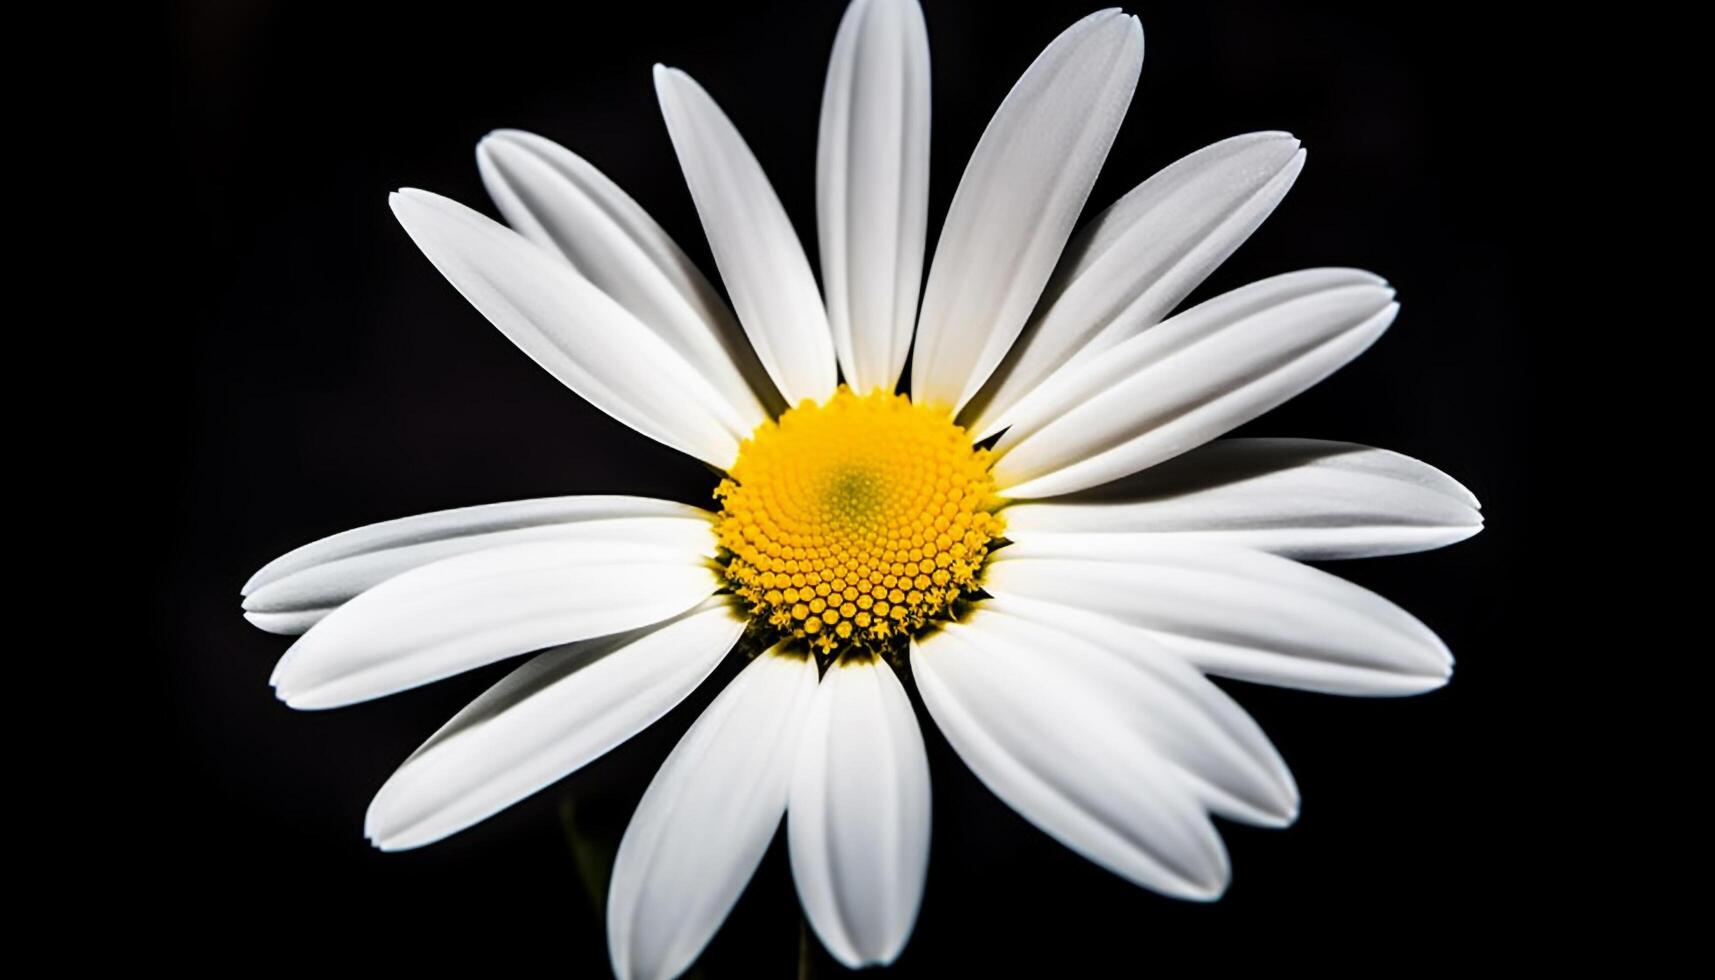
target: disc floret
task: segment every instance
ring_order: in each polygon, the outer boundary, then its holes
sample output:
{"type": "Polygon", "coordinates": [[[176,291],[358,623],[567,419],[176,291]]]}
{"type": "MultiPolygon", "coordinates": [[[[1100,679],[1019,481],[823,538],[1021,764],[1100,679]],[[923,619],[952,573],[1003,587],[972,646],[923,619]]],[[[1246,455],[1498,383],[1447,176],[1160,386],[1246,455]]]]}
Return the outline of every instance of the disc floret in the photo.
{"type": "Polygon", "coordinates": [[[967,433],[943,411],[882,390],[859,396],[844,386],[822,404],[806,401],[759,427],[742,445],[738,458],[715,492],[723,506],[715,524],[729,587],[749,605],[753,619],[829,654],[862,648],[882,650],[939,618],[948,618],[960,597],[975,591],[984,559],[1003,529],[986,449],[973,448],[967,433]]]}

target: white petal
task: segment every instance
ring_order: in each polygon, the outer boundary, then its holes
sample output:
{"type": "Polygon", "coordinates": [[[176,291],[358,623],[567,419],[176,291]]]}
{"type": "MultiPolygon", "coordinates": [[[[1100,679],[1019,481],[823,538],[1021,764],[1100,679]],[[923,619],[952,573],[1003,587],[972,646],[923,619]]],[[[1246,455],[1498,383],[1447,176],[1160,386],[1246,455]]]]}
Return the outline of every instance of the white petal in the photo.
{"type": "Polygon", "coordinates": [[[1452,656],[1434,633],[1404,610],[1368,590],[1294,561],[1245,549],[1150,541],[1143,536],[1115,536],[1120,539],[1098,553],[1070,557],[1039,541],[1019,542],[997,552],[985,572],[983,587],[994,596],[1034,599],[1101,613],[1151,632],[1162,646],[1209,672],[1254,682],[1355,695],[1407,695],[1441,687],[1451,674],[1452,656]]]}
{"type": "Polygon", "coordinates": [[[818,225],[829,321],[845,379],[860,393],[878,387],[892,391],[908,354],[922,278],[926,234],[930,136],[929,46],[918,0],[855,0],[846,12],[835,40],[823,96],[817,163],[818,225]]]}
{"type": "Polygon", "coordinates": [[[683,504],[640,497],[612,496],[574,496],[510,502],[455,509],[382,522],[339,533],[293,550],[262,567],[243,587],[248,620],[271,632],[302,633],[328,613],[356,595],[402,572],[451,556],[510,544],[558,540],[604,540],[676,547],[713,556],[715,545],[706,511],[683,504]]]}
{"type": "Polygon", "coordinates": [[[512,227],[545,249],[561,253],[581,274],[701,368],[705,377],[739,410],[758,424],[768,416],[756,392],[773,401],[776,396],[732,313],[693,263],[643,208],[591,164],[550,140],[519,130],[502,130],[489,134],[478,146],[478,163],[487,189],[512,227]]]}
{"type": "Polygon", "coordinates": [[[1071,663],[1077,655],[1053,645],[1066,637],[1032,629],[1026,622],[980,606],[963,621],[912,643],[912,669],[925,705],[958,754],[986,786],[1022,816],[1076,852],[1131,881],[1175,897],[1205,900],[1219,897],[1228,881],[1229,868],[1224,847],[1181,769],[1157,751],[1134,718],[1112,708],[1113,696],[1071,663]]]}
{"type": "Polygon", "coordinates": [[[1229,138],[1184,157],[1143,182],[1087,224],[1068,245],[1061,264],[1020,339],[967,412],[980,406],[971,425],[974,436],[984,439],[1005,427],[1009,408],[1059,366],[1099,354],[1158,322],[1254,231],[1282,199],[1303,167],[1304,152],[1290,133],[1264,132],[1229,138]]]}
{"type": "Polygon", "coordinates": [[[609,949],[614,973],[622,980],[675,977],[689,967],[722,923],[761,859],[784,813],[802,728],[818,684],[815,661],[775,650],[758,657],[711,703],[669,755],[642,798],[620,844],[613,869],[607,911],[609,949]]]}
{"type": "Polygon", "coordinates": [[[1470,492],[1436,468],[1400,454],[1349,443],[1302,439],[1221,439],[1149,469],[1073,496],[1010,506],[1005,511],[1007,537],[1015,541],[1058,542],[1055,549],[1073,555],[1082,540],[1099,549],[1114,534],[1137,534],[1253,548],[1306,561],[1397,554],[1440,547],[1470,537],[1482,529],[1482,517],[1470,492]]]}
{"type": "Polygon", "coordinates": [[[1299,794],[1291,773],[1261,729],[1237,703],[1177,655],[1166,650],[1144,631],[1103,615],[1057,604],[1009,596],[986,598],[983,609],[1013,618],[990,620],[991,626],[1028,648],[1038,648],[1056,659],[1056,666],[1077,673],[1106,696],[1100,708],[1117,713],[1136,726],[1157,753],[1174,762],[1204,805],[1228,818],[1273,828],[1290,824],[1298,814],[1299,794]]]}
{"type": "Polygon", "coordinates": [[[777,388],[792,406],[807,398],[819,402],[833,393],[837,378],[835,356],[824,307],[802,245],[758,161],[726,115],[700,85],[683,72],[657,65],[654,74],[658,98],[678,158],[728,293],[755,350],[777,388]]]}
{"type": "Polygon", "coordinates": [[[913,400],[947,405],[955,411],[977,392],[1017,337],[1055,266],[1127,110],[1141,68],[1144,38],[1137,19],[1106,9],[1080,20],[1055,39],[1027,70],[1002,103],[973,152],[943,225],[925,292],[912,373],[913,400]]]}
{"type": "Polygon", "coordinates": [[[296,610],[285,612],[268,612],[248,611],[243,614],[243,618],[254,626],[264,631],[281,635],[296,635],[305,632],[337,607],[329,606],[296,610]]]}
{"type": "Polygon", "coordinates": [[[720,587],[720,579],[700,552],[619,542],[555,541],[511,545],[447,558],[400,574],[359,595],[321,620],[285,653],[271,679],[278,696],[297,709],[334,707],[393,693],[526,652],[655,623],[691,608],[720,587]]]}
{"type": "Polygon", "coordinates": [[[564,262],[511,230],[451,200],[424,191],[404,189],[389,198],[396,216],[413,240],[456,289],[527,355],[596,407],[646,435],[723,469],[732,463],[740,441],[753,431],[749,414],[727,401],[683,354],[564,262]]]}
{"type": "Polygon", "coordinates": [[[561,779],[653,723],[695,689],[721,661],[743,632],[744,620],[725,598],[717,597],[667,623],[563,646],[536,656],[479,697],[419,748],[382,787],[368,810],[365,833],[378,848],[391,851],[424,846],[470,826],[561,779]]]}
{"type": "Polygon", "coordinates": [[[829,953],[849,968],[892,963],[908,940],[922,899],[928,860],[930,820],[930,782],[924,743],[904,688],[888,664],[874,658],[833,663],[823,678],[805,729],[788,806],[788,834],[793,874],[806,916],[829,953]]]}
{"type": "Polygon", "coordinates": [[[1277,276],[1222,295],[1178,315],[1088,361],[1056,373],[1016,404],[1009,429],[996,445],[995,480],[1002,493],[1014,497],[1045,497],[1085,489],[1149,467],[1197,446],[1269,410],[1322,379],[1368,347],[1392,321],[1398,309],[1392,289],[1375,276],[1354,270],[1322,269],[1277,276]]]}

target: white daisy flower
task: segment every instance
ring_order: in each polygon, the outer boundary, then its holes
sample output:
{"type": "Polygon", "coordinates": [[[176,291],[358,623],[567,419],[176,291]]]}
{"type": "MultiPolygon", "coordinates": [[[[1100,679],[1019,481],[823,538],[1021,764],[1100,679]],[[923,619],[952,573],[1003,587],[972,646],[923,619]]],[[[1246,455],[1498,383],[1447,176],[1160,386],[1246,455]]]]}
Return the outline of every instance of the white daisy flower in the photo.
{"type": "Polygon", "coordinates": [[[1139,79],[1144,39],[1137,19],[1112,9],[1086,16],[1052,42],[1008,94],[971,155],[923,282],[930,131],[929,55],[922,13],[912,0],[854,0],[838,31],[824,90],[816,178],[822,289],[760,164],[711,96],[680,70],[656,68],[658,99],[733,310],[640,206],[588,162],[540,136],[501,130],[480,143],[480,171],[509,227],[425,190],[394,194],[394,213],[436,267],[512,341],[576,393],[640,432],[722,470],[710,510],[634,496],[560,497],[446,511],[359,528],[304,546],[268,564],[244,586],[246,616],[265,631],[300,634],[271,679],[291,707],[324,709],[376,698],[521,654],[543,650],[461,712],[408,759],[374,798],[365,831],[382,850],[421,847],[461,830],[562,778],[654,722],[700,685],[745,636],[754,657],[677,743],[641,800],[617,853],[607,909],[611,962],[619,977],[668,977],[684,971],[718,929],[786,815],[791,866],[807,919],[832,956],[849,966],[892,962],[907,941],[924,891],[931,809],[924,741],[900,674],[910,671],[928,714],[983,783],[1037,827],[1104,868],[1165,895],[1208,901],[1223,893],[1230,867],[1211,815],[1269,826],[1289,825],[1300,805],[1291,773],[1256,724],[1204,674],[1342,694],[1402,696],[1442,686],[1453,661],[1431,630],[1386,599],[1297,561],[1394,554],[1448,545],[1481,529],[1477,500],[1434,467],[1384,450],[1328,441],[1217,438],[1314,384],[1372,344],[1399,311],[1392,288],[1367,271],[1317,268],[1276,276],[1168,315],[1277,205],[1302,167],[1305,153],[1287,133],[1238,135],[1178,160],[1072,233],[1139,79]]]}

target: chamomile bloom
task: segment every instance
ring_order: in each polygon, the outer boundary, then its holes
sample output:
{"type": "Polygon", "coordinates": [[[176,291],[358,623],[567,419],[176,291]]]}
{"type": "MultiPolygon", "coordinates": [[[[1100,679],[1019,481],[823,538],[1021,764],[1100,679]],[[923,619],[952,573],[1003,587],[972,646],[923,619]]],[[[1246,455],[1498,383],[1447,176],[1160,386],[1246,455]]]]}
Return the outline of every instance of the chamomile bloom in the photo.
{"type": "Polygon", "coordinates": [[[732,654],[751,658],[675,746],[639,803],[617,853],[607,907],[611,963],[619,977],[668,977],[687,969],[726,917],[785,816],[792,872],[807,919],[831,954],[848,966],[891,962],[908,940],[925,887],[932,792],[918,717],[900,677],[910,675],[928,714],[983,783],[1037,827],[1099,865],[1161,894],[1208,901],[1223,893],[1230,867],[1212,816],[1277,827],[1295,819],[1299,795],[1288,769],[1255,722],[1205,674],[1342,694],[1401,696],[1442,686],[1452,659],[1431,630],[1384,598],[1298,562],[1438,548],[1481,529],[1477,500],[1431,466],[1376,448],[1309,440],[1217,438],[1322,379],[1375,341],[1399,309],[1383,279],[1347,268],[1294,271],[1173,311],[1282,199],[1305,159],[1287,133],[1239,135],[1188,155],[1073,230],[1139,79],[1144,39],[1136,19],[1110,9],[1083,18],[1048,45],[998,108],[966,166],[924,278],[930,138],[929,54],[923,18],[914,0],[855,0],[839,27],[825,84],[816,169],[821,286],[764,171],[714,99],[680,70],[655,69],[659,102],[732,308],[630,196],[575,153],[530,133],[496,131],[477,150],[481,173],[507,225],[424,190],[395,193],[392,210],[433,264],[507,337],[572,390],[639,432],[718,468],[707,509],[643,497],[572,496],[463,508],[362,527],[304,546],[268,564],[244,586],[246,616],[261,629],[300,636],[271,679],[291,707],[328,708],[369,700],[529,652],[536,654],[435,733],[381,788],[367,815],[368,838],[387,851],[429,845],[555,782],[662,717],[732,654]]]}

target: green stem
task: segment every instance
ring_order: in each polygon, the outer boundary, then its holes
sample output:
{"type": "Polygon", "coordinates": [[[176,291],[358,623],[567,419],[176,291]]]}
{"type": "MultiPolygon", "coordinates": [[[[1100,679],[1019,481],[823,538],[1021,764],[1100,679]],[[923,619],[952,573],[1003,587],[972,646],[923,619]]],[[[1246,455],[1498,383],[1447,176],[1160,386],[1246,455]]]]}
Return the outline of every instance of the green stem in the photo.
{"type": "Polygon", "coordinates": [[[799,925],[799,939],[798,980],[812,980],[815,974],[814,963],[814,948],[809,933],[807,921],[800,906],[799,925]]]}

